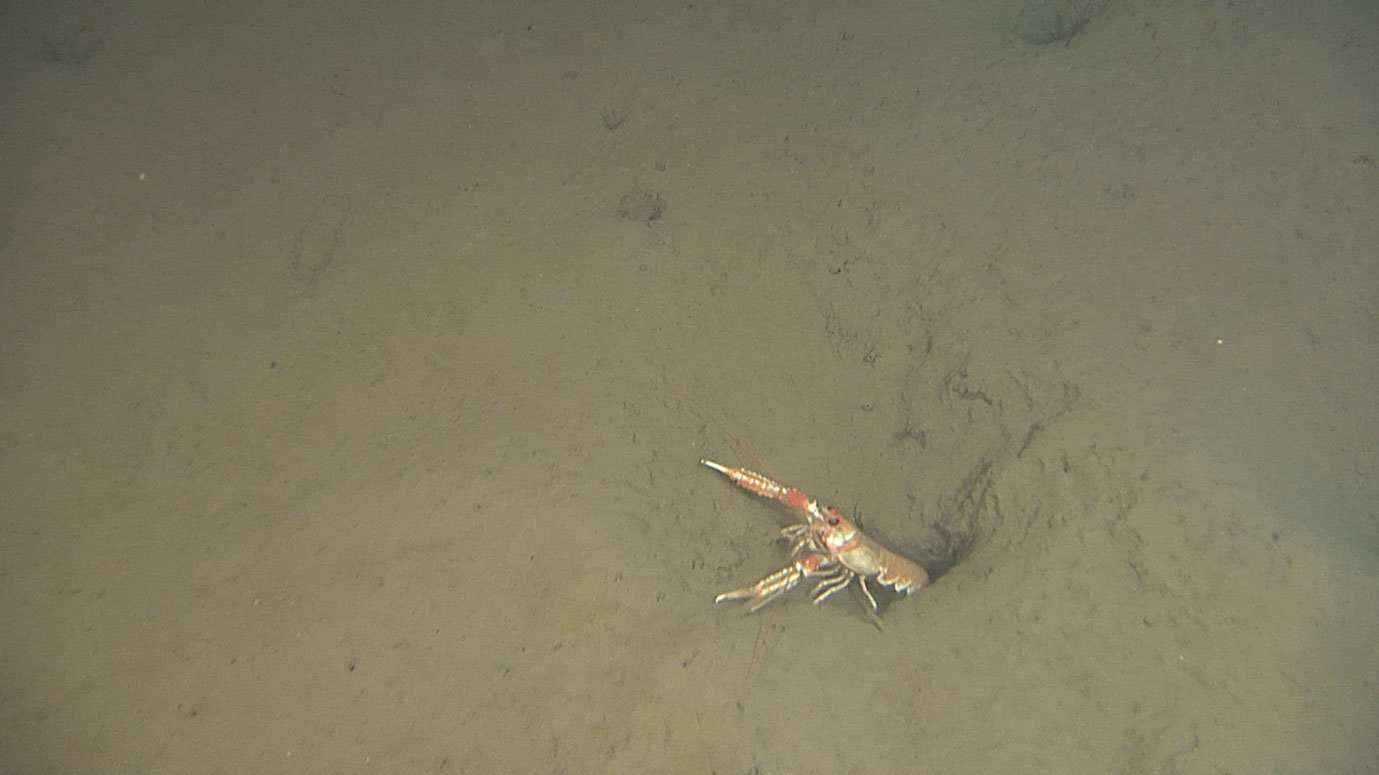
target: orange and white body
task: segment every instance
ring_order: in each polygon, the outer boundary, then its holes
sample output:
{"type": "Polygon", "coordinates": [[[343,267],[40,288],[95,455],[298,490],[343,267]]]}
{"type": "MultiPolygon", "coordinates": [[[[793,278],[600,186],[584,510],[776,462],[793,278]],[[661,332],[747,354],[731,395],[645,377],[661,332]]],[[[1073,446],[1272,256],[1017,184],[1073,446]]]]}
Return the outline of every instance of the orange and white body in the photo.
{"type": "Polygon", "coordinates": [[[751,586],[717,595],[716,602],[727,600],[750,601],[749,610],[754,612],[777,599],[806,578],[818,578],[810,597],[816,605],[856,580],[875,614],[878,605],[867,583],[868,578],[903,595],[911,595],[929,583],[929,577],[922,567],[888,549],[869,537],[832,507],[823,507],[800,491],[783,485],[761,474],[745,469],[725,466],[710,460],[701,460],[703,464],[723,474],[739,486],[758,495],[782,502],[803,516],[805,521],[785,527],[780,533],[790,544],[793,563],[751,586]]]}

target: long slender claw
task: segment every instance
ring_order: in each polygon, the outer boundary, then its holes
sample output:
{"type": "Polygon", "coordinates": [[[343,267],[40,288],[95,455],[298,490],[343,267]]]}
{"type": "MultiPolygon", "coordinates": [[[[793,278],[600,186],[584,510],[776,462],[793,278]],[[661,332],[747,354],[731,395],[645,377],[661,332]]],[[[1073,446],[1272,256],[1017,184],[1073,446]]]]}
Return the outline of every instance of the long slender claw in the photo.
{"type": "Polygon", "coordinates": [[[716,596],[714,602],[717,604],[725,601],[740,600],[755,597],[758,591],[751,587],[740,589],[722,593],[716,596]]]}
{"type": "Polygon", "coordinates": [[[706,466],[725,475],[731,475],[728,467],[711,460],[705,459],[701,459],[700,463],[706,466]]]}
{"type": "Polygon", "coordinates": [[[700,459],[702,464],[725,475],[735,484],[757,495],[779,501],[795,508],[804,509],[810,501],[801,491],[787,487],[765,475],[743,468],[725,466],[709,459],[700,459]]]}
{"type": "Polygon", "coordinates": [[[782,596],[788,589],[777,589],[765,595],[760,599],[748,606],[747,613],[756,613],[782,596]]]}
{"type": "Polygon", "coordinates": [[[715,597],[715,603],[731,600],[750,600],[749,612],[756,612],[796,586],[804,574],[797,566],[792,565],[770,575],[751,586],[723,593],[715,597]]]}
{"type": "Polygon", "coordinates": [[[779,588],[772,590],[759,590],[754,587],[749,587],[720,594],[715,599],[715,603],[720,603],[724,601],[747,600],[753,600],[752,604],[747,609],[749,613],[754,613],[778,598],[785,592],[787,588],[779,588]]]}

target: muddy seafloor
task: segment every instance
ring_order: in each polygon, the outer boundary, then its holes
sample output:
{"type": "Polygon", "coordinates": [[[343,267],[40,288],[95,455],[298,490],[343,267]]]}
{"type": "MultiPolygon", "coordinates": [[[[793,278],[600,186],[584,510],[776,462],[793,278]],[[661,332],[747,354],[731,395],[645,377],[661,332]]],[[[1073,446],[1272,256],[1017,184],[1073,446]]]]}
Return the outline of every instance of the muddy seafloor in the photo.
{"type": "Polygon", "coordinates": [[[0,28],[4,88],[0,335],[0,616],[0,769],[10,772],[1035,772],[1369,772],[1379,768],[1377,410],[1379,126],[1370,4],[982,3],[974,5],[506,4],[379,13],[374,7],[160,9],[143,3],[12,6],[0,28]],[[751,617],[711,600],[787,563],[773,537],[789,515],[697,465],[702,456],[761,469],[835,506],[939,577],[917,597],[887,602],[876,629],[851,593],[812,607],[802,591],[751,617]]]}

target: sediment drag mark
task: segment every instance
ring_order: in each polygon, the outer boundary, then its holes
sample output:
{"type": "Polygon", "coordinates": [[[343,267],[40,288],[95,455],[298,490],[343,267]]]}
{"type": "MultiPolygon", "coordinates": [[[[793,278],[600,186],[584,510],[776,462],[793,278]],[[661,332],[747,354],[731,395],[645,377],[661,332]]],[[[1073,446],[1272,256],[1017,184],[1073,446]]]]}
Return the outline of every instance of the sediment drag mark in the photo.
{"type": "Polygon", "coordinates": [[[290,255],[289,271],[296,288],[295,296],[307,296],[313,293],[321,277],[331,265],[343,240],[344,234],[349,223],[351,200],[347,195],[327,194],[322,196],[295,235],[290,255]]]}

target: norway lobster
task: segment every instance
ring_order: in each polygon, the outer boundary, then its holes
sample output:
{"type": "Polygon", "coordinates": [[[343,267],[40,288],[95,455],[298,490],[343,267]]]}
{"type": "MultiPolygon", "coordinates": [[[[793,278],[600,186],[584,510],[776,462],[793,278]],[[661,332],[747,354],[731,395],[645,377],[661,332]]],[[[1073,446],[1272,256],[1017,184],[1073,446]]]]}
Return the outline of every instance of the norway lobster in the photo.
{"type": "Polygon", "coordinates": [[[702,464],[727,476],[733,483],[757,495],[780,501],[803,516],[803,521],[783,528],[780,536],[789,542],[792,564],[762,579],[751,586],[719,594],[714,601],[739,600],[747,601],[749,612],[756,612],[785,594],[806,578],[818,580],[809,595],[816,605],[840,591],[856,580],[871,607],[870,614],[874,617],[879,607],[867,583],[869,579],[905,595],[912,595],[930,582],[925,570],[912,561],[893,552],[867,536],[834,508],[822,506],[799,490],[787,487],[763,475],[747,469],[730,467],[705,459],[702,464]]]}

